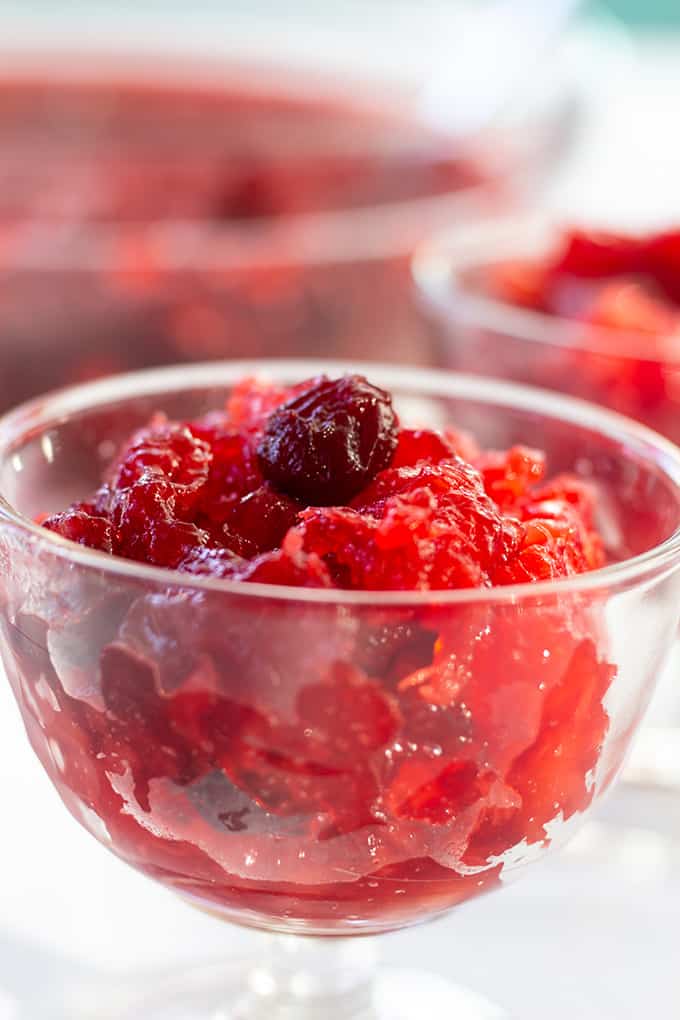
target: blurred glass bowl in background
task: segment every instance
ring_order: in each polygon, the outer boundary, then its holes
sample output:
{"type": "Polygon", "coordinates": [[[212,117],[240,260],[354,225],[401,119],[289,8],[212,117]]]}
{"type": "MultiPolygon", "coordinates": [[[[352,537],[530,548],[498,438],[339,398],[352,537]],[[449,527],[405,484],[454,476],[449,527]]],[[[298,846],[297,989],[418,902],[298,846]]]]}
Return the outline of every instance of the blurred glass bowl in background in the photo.
{"type": "MultiPolygon", "coordinates": [[[[509,205],[546,176],[569,141],[581,100],[567,74],[551,73],[534,103],[510,104],[495,124],[463,142],[424,114],[424,85],[457,36],[437,31],[444,15],[437,4],[426,5],[416,20],[400,6],[389,19],[381,5],[349,26],[333,16],[303,19],[295,10],[283,33],[277,19],[235,14],[227,32],[216,28],[210,18],[149,19],[143,24],[118,11],[114,22],[87,24],[47,22],[39,39],[18,22],[5,25],[0,92],[0,407],[57,385],[125,369],[217,357],[301,355],[431,362],[434,357],[429,331],[412,295],[408,262],[416,244],[434,229],[509,205]],[[436,52],[421,46],[437,37],[436,52]]],[[[454,5],[456,18],[466,5],[454,5]]]]}
{"type": "MultiPolygon", "coordinates": [[[[525,265],[530,275],[533,266],[550,265],[566,244],[564,226],[557,221],[537,215],[486,222],[456,230],[426,243],[415,258],[414,269],[417,284],[427,307],[439,324],[439,358],[446,366],[483,375],[492,374],[562,392],[601,404],[638,419],[677,442],[680,438],[680,335],[651,332],[651,326],[659,324],[660,314],[635,330],[572,317],[549,313],[504,300],[493,282],[504,268],[509,282],[513,264],[518,265],[517,280],[525,265]]],[[[623,274],[577,280],[563,273],[565,297],[571,294],[571,304],[578,305],[580,289],[587,295],[611,281],[617,286],[615,310],[621,323],[641,321],[643,291],[635,308],[629,308],[628,293],[618,285],[628,277],[623,274]]]]}

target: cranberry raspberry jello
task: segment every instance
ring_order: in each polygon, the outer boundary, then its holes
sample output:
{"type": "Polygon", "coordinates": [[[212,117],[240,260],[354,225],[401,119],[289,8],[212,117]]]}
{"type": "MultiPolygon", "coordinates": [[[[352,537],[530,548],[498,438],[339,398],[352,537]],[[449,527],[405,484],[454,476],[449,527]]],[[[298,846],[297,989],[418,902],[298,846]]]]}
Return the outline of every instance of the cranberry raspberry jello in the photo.
{"type": "Polygon", "coordinates": [[[657,609],[644,630],[664,650],[676,624],[680,465],[677,453],[660,439],[594,408],[489,382],[408,370],[372,369],[366,377],[285,363],[253,366],[251,378],[230,364],[130,376],[68,391],[17,412],[0,425],[2,612],[5,658],[32,743],[69,808],[96,836],[134,866],[228,918],[269,928],[320,933],[377,932],[433,916],[496,885],[563,835],[615,776],[654,679],[658,657],[629,650],[642,602],[658,592],[657,609]]]}
{"type": "Polygon", "coordinates": [[[356,374],[335,379],[322,376],[285,388],[248,378],[236,386],[225,408],[189,422],[170,422],[161,414],[131,437],[94,496],[44,520],[43,526],[85,546],[148,563],[222,578],[368,590],[422,590],[482,587],[568,576],[604,565],[603,545],[594,525],[595,499],[590,487],[569,474],[546,480],[545,456],[521,445],[504,452],[479,450],[471,437],[456,432],[401,428],[389,394],[356,374]]]}

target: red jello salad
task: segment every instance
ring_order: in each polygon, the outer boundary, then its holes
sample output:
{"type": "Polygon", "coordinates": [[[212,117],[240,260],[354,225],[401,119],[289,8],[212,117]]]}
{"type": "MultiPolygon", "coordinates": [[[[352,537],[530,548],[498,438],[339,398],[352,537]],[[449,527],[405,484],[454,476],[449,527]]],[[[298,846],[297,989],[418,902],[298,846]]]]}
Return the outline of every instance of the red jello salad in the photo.
{"type": "Polygon", "coordinates": [[[546,477],[545,457],[537,450],[482,451],[467,433],[401,427],[389,394],[356,374],[337,379],[317,377],[286,389],[249,378],[234,388],[226,406],[190,422],[170,422],[160,415],[131,437],[94,496],[44,520],[46,529],[105,553],[184,572],[130,598],[114,582],[100,605],[73,601],[43,633],[34,612],[29,625],[35,638],[17,653],[26,683],[50,684],[50,699],[39,697],[42,729],[61,753],[61,767],[43,757],[74,814],[97,819],[114,851],[148,873],[230,916],[332,932],[349,923],[377,931],[435,915],[496,885],[510,856],[553,838],[552,826],[585,810],[595,794],[593,779],[610,722],[603,701],[612,679],[598,608],[583,599],[529,598],[521,605],[477,599],[449,605],[437,593],[570,577],[603,565],[605,554],[595,525],[596,497],[586,484],[571,476],[546,477]],[[273,596],[225,580],[337,590],[337,600],[273,596]],[[386,604],[382,591],[433,592],[423,603],[386,604]],[[375,600],[352,603],[354,591],[375,592],[375,600]],[[92,652],[91,634],[104,634],[102,651],[92,652]],[[214,586],[196,585],[196,574],[218,579],[214,586]]]}
{"type": "Polygon", "coordinates": [[[357,375],[333,380],[321,376],[286,389],[248,378],[234,389],[226,407],[191,422],[170,422],[160,414],[132,437],[94,496],[44,520],[44,526],[64,537],[105,552],[159,566],[235,580],[366,590],[442,590],[510,584],[574,575],[603,565],[603,545],[595,529],[592,491],[574,476],[547,477],[543,453],[520,445],[507,451],[481,451],[470,436],[448,429],[441,432],[401,428],[389,394],[357,375]]]}

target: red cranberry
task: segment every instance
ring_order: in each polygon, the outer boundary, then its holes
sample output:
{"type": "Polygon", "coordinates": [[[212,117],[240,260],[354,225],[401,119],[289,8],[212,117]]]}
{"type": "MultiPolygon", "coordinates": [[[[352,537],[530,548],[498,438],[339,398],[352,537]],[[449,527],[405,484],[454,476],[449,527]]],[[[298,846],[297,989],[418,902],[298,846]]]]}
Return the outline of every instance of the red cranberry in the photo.
{"type": "Polygon", "coordinates": [[[389,466],[397,446],[398,425],[389,394],[373,386],[364,377],[353,375],[334,380],[322,377],[306,391],[276,409],[268,419],[258,450],[264,476],[285,494],[311,505],[339,505],[347,502],[371,481],[377,473],[389,466]]]}

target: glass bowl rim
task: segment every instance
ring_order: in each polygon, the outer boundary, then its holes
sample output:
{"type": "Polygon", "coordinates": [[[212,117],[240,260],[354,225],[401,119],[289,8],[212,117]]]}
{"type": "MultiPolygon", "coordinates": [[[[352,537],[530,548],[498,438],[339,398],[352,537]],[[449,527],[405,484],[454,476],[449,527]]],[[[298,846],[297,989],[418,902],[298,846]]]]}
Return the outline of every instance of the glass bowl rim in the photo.
{"type": "Polygon", "coordinates": [[[442,322],[482,329],[529,344],[571,350],[680,367],[680,336],[661,338],[668,345],[668,356],[658,349],[650,352],[650,335],[639,331],[587,324],[569,318],[518,306],[475,290],[465,282],[464,272],[500,261],[505,240],[513,236],[522,239],[532,232],[553,234],[558,238],[574,225],[574,217],[518,216],[486,218],[433,234],[418,246],[411,262],[412,276],[421,300],[442,322]]]}
{"type": "MultiPolygon", "coordinates": [[[[288,359],[239,360],[179,365],[111,376],[84,384],[63,388],[20,405],[0,418],[0,461],[10,454],[13,444],[30,433],[37,434],[74,414],[117,405],[131,399],[225,386],[249,375],[296,380],[325,372],[334,376],[358,370],[390,389],[401,387],[418,391],[419,396],[443,396],[478,401],[519,410],[531,410],[552,419],[593,429],[636,451],[644,462],[653,461],[667,480],[677,488],[680,514],[680,448],[643,425],[596,405],[555,393],[493,379],[438,370],[365,362],[288,359]]],[[[17,511],[0,493],[0,527],[11,527],[68,563],[163,586],[214,592],[238,597],[335,606],[384,606],[411,607],[515,603],[549,596],[611,591],[617,586],[629,586],[666,571],[671,573],[680,567],[680,524],[669,538],[643,553],[596,570],[566,578],[488,588],[415,591],[361,591],[283,586],[216,579],[151,565],[114,556],[82,546],[45,529],[17,511]]]]}

